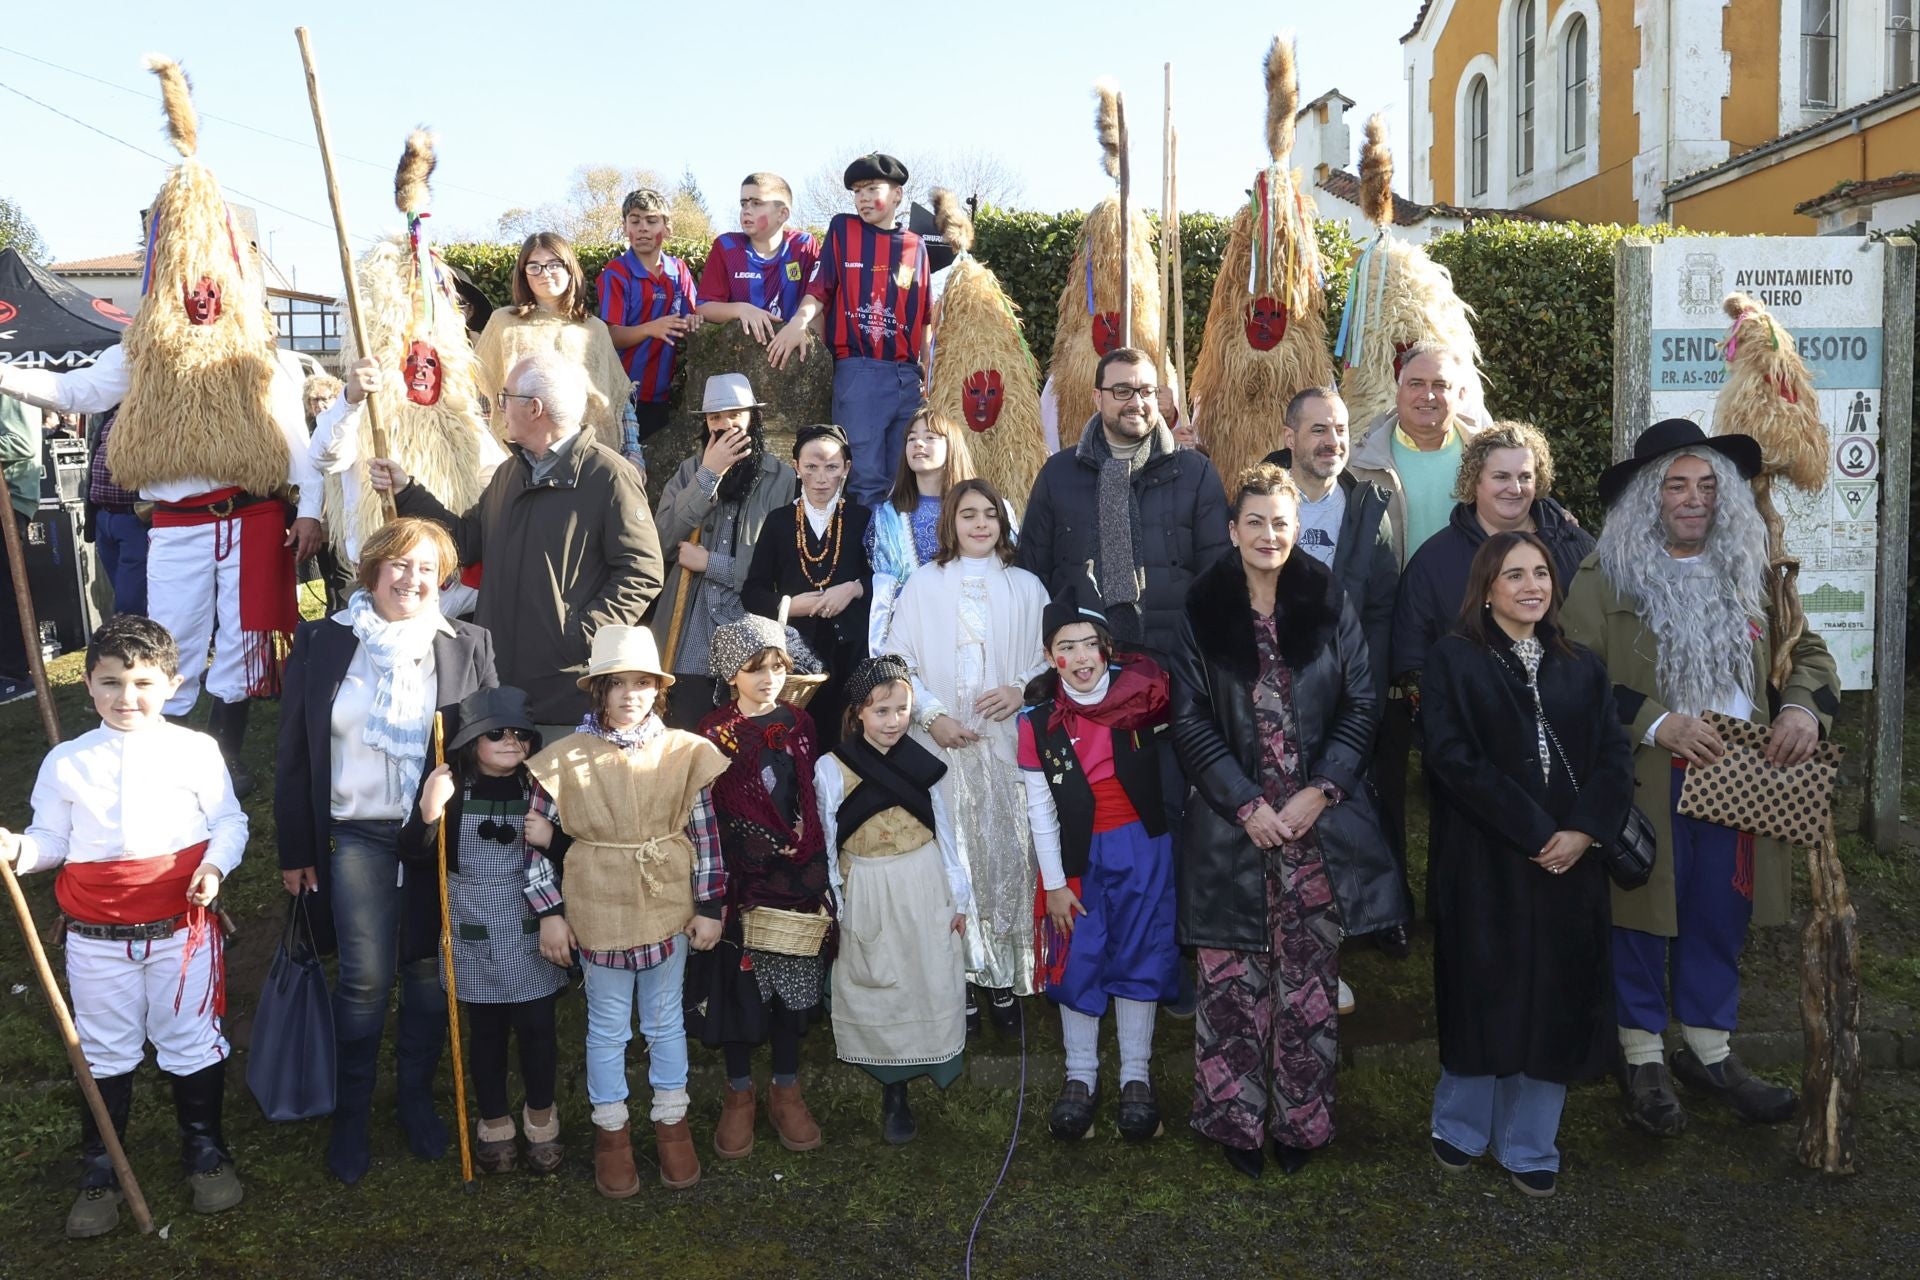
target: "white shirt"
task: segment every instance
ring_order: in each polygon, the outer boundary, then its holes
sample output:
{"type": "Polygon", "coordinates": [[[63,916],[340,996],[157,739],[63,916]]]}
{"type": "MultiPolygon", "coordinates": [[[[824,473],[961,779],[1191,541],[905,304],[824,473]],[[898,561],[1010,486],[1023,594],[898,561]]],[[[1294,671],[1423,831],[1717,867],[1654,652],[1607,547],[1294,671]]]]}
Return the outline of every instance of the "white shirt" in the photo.
{"type": "MultiPolygon", "coordinates": [[[[1057,805],[1045,773],[1039,769],[1022,769],[1022,776],[1025,788],[1031,832],[1042,888],[1050,891],[1065,887],[1067,878],[1064,872],[1057,805]]],[[[1073,689],[1062,677],[1059,687],[1078,705],[1096,705],[1107,696],[1111,682],[1111,670],[1104,672],[1095,688],[1085,693],[1073,689]]]]}
{"type": "Polygon", "coordinates": [[[816,508],[803,494],[800,500],[806,521],[816,539],[824,539],[828,527],[839,500],[838,494],[823,508],[816,508]]]}
{"type": "MultiPolygon", "coordinates": [[[[63,373],[41,370],[5,369],[3,382],[7,393],[46,409],[83,414],[105,413],[120,404],[129,389],[131,374],[122,344],[106,348],[92,365],[63,373]]],[[[270,386],[270,409],[289,450],[288,484],[298,488],[297,517],[321,519],[323,493],[321,476],[310,460],[303,396],[304,375],[294,354],[277,347],[274,352],[276,369],[270,386]]],[[[221,483],[206,477],[190,477],[140,489],[140,496],[147,501],[174,503],[223,487],[221,483]]]]}
{"type": "MultiPolygon", "coordinates": [[[[306,446],[310,464],[321,476],[346,475],[360,463],[360,425],[364,400],[358,404],[349,403],[344,393],[316,417],[315,431],[306,446]]],[[[363,495],[365,477],[363,472],[343,479],[341,488],[344,544],[348,560],[357,563],[359,550],[356,514],[363,495]]],[[[477,429],[477,470],[480,487],[484,489],[493,472],[508,456],[489,431],[477,429]]]]}
{"type": "Polygon", "coordinates": [[[1314,501],[1302,500],[1298,503],[1300,528],[1296,546],[1331,569],[1336,550],[1340,529],[1347,506],[1347,495],[1336,479],[1323,497],[1314,501]]]}
{"type": "Polygon", "coordinates": [[[33,822],[22,836],[16,870],[23,873],[57,866],[64,862],[101,862],[169,856],[205,840],[210,843],[202,862],[229,876],[241,861],[248,838],[248,819],[235,798],[228,771],[213,737],[164,721],[129,733],[102,726],[53,748],[42,761],[32,794],[33,822]]]}
{"type": "MultiPolygon", "coordinates": [[[[830,887],[837,901],[843,894],[837,827],[837,812],[845,797],[838,760],[823,755],[815,764],[815,797],[827,853],[830,887]]],[[[940,792],[936,789],[929,792],[935,819],[935,835],[955,914],[972,915],[974,909],[968,871],[958,853],[951,826],[940,792]]]]}

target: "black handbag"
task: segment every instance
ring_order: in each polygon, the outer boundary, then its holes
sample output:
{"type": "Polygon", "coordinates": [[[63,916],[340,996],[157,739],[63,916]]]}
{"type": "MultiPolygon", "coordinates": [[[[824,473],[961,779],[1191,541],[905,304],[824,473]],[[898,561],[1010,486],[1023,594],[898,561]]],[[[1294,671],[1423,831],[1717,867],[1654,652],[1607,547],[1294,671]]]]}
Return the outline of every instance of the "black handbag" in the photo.
{"type": "MultiPolygon", "coordinates": [[[[1630,803],[1620,832],[1611,840],[1597,841],[1596,846],[1609,876],[1615,885],[1624,890],[1633,890],[1644,886],[1650,878],[1658,848],[1657,834],[1650,818],[1635,804],[1630,803]]],[[[1539,721],[1573,781],[1577,793],[1580,783],[1572,768],[1571,760],[1559,742],[1549,721],[1541,714],[1539,721]]]]}
{"type": "Polygon", "coordinates": [[[286,928],[262,989],[254,1019],[246,1073],[247,1085],[270,1123],[303,1120],[332,1114],[336,1097],[336,1044],[331,1000],[322,963],[318,957],[304,892],[295,896],[289,908],[286,928]]]}

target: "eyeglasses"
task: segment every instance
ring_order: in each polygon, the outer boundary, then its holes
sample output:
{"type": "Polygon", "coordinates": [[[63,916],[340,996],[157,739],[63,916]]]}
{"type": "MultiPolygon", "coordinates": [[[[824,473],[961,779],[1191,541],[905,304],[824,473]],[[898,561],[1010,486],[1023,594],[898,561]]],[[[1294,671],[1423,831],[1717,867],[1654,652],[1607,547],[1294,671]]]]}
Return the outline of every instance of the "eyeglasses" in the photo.
{"type": "Polygon", "coordinates": [[[517,393],[512,393],[503,388],[499,393],[499,398],[503,400],[512,399],[519,399],[531,401],[540,398],[533,395],[517,393]]]}
{"type": "Polygon", "coordinates": [[[1125,383],[1099,389],[1123,402],[1135,399],[1152,400],[1156,398],[1160,388],[1152,385],[1131,386],[1125,383]]]}
{"type": "Polygon", "coordinates": [[[569,273],[567,266],[563,263],[556,261],[534,263],[530,261],[524,268],[526,274],[531,277],[547,276],[566,277],[569,273]]]}
{"type": "Polygon", "coordinates": [[[497,743],[503,741],[508,735],[512,735],[516,740],[522,743],[531,743],[534,735],[531,731],[517,728],[501,728],[487,731],[482,735],[486,741],[497,743]]]}

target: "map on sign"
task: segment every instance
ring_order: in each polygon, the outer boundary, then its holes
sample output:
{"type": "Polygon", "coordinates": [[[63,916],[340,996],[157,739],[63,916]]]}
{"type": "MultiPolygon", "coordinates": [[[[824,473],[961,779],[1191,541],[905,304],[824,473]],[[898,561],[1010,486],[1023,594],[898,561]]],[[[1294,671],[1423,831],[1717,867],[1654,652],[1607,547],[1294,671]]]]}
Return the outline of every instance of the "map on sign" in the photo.
{"type": "Polygon", "coordinates": [[[1831,442],[1829,482],[1818,492],[1804,493],[1782,484],[1773,499],[1784,520],[1788,549],[1800,559],[1799,589],[1809,622],[1833,652],[1845,690],[1871,688],[1881,432],[1882,332],[1877,320],[1884,279],[1884,247],[1860,240],[1832,238],[1754,237],[1668,240],[1654,245],[1651,301],[1653,422],[1670,417],[1691,417],[1713,432],[1713,402],[1726,373],[1720,345],[1731,322],[1720,306],[1727,293],[1746,292],[1763,304],[1792,338],[1812,374],[1822,421],[1831,442]]]}

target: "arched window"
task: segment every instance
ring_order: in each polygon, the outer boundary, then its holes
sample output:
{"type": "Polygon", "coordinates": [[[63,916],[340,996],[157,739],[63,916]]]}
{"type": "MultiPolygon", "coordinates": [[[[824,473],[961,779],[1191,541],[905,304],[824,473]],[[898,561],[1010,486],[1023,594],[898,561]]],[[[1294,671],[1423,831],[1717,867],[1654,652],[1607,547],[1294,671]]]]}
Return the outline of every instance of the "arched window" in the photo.
{"type": "Polygon", "coordinates": [[[1488,191],[1489,88],[1486,77],[1475,77],[1468,94],[1467,127],[1467,162],[1468,194],[1470,198],[1483,198],[1488,191]]]}
{"type": "Polygon", "coordinates": [[[1535,63],[1536,0],[1522,0],[1515,10],[1515,45],[1517,52],[1515,63],[1515,172],[1522,176],[1532,173],[1534,159],[1534,135],[1536,70],[1535,63]]]}
{"type": "Polygon", "coordinates": [[[1563,152],[1570,155],[1581,151],[1587,144],[1588,65],[1588,34],[1585,17],[1575,17],[1568,23],[1563,34],[1563,152]]]}

